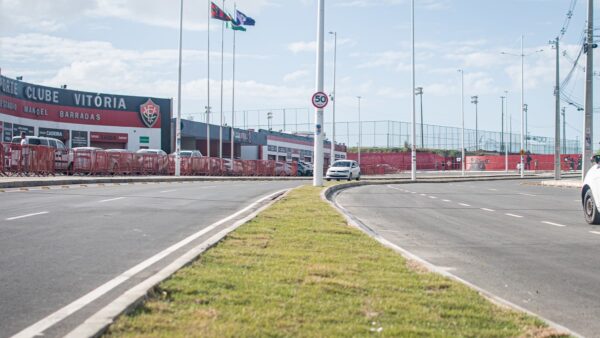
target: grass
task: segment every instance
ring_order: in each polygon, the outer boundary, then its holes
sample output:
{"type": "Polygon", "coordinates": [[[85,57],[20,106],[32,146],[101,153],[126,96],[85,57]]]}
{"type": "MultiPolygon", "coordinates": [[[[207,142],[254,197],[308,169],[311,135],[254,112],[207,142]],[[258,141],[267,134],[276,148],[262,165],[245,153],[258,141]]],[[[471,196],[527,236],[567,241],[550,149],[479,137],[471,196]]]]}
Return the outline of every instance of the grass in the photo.
{"type": "Polygon", "coordinates": [[[319,198],[319,188],[303,187],[297,189],[253,220],[229,235],[226,239],[160,285],[146,302],[131,314],[121,317],[105,334],[110,337],[305,337],[368,336],[425,336],[444,337],[451,336],[482,337],[551,336],[555,333],[537,319],[496,306],[465,286],[435,274],[425,272],[356,229],[348,226],[343,218],[330,206],[319,198]]]}

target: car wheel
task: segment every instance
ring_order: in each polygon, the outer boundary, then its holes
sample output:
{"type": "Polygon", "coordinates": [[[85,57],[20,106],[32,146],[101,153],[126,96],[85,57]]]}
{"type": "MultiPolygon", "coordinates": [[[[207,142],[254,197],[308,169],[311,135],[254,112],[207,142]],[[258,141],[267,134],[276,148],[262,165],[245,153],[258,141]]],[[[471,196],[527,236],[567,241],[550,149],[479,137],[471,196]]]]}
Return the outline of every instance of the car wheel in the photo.
{"type": "Polygon", "coordinates": [[[332,180],[330,178],[326,178],[326,179],[328,182],[332,180]]]}
{"type": "Polygon", "coordinates": [[[351,181],[352,179],[352,173],[350,173],[348,177],[348,181],[351,181]]]}
{"type": "Polygon", "coordinates": [[[585,219],[588,224],[600,224],[600,215],[596,206],[594,198],[591,189],[588,189],[584,197],[583,206],[585,219]]]}
{"type": "Polygon", "coordinates": [[[356,181],[360,181],[360,177],[361,179],[360,175],[361,174],[359,174],[356,179],[356,181]]]}

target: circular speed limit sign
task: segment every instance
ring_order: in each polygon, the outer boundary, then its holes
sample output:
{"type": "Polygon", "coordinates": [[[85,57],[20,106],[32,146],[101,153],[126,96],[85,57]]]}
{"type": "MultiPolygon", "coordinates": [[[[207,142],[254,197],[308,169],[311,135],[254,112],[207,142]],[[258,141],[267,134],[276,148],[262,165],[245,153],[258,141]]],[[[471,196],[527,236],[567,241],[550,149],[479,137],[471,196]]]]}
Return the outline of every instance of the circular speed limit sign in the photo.
{"type": "Polygon", "coordinates": [[[318,92],[314,94],[312,98],[312,102],[313,106],[319,109],[325,108],[327,105],[329,100],[328,95],[322,92],[318,92]]]}

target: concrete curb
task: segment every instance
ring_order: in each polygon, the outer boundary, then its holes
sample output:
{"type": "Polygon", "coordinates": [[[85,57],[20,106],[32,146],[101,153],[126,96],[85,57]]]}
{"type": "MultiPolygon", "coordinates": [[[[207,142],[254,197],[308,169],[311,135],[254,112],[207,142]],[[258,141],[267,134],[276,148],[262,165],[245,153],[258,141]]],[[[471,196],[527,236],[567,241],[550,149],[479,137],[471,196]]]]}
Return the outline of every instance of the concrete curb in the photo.
{"type": "MultiPolygon", "coordinates": [[[[372,183],[366,182],[363,184],[341,184],[330,187],[322,191],[321,198],[331,205],[345,218],[349,225],[358,229],[378,241],[382,245],[391,249],[403,256],[405,259],[415,261],[424,267],[429,271],[446,277],[463,284],[476,291],[482,296],[497,305],[536,317],[543,321],[548,325],[561,333],[576,337],[583,337],[583,336],[561,325],[500,297],[461,278],[444,269],[437,266],[393,243],[387,240],[374,230],[354,216],[336,202],[335,197],[343,190],[349,189],[355,187],[369,185],[420,183],[410,181],[406,181],[379,183],[380,182],[372,183]]],[[[430,181],[425,183],[441,183],[475,181],[470,179],[446,180],[434,182],[430,181]]],[[[493,179],[488,179],[483,181],[490,181],[493,179]]]]}
{"type": "Polygon", "coordinates": [[[559,181],[549,180],[547,181],[543,181],[539,182],[539,185],[544,186],[554,187],[569,188],[576,188],[581,189],[584,183],[580,180],[563,180],[559,181]]]}

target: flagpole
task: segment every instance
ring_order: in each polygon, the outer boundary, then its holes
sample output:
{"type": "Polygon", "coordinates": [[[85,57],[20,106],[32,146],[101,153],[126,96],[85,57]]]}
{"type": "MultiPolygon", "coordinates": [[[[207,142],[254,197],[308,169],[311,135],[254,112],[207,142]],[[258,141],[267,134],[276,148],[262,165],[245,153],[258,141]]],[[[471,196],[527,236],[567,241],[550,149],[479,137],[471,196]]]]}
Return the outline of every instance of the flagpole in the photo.
{"type": "MultiPolygon", "coordinates": [[[[225,23],[223,20],[222,25],[222,37],[221,60],[221,76],[220,95],[221,99],[220,106],[220,123],[219,134],[220,132],[219,141],[219,158],[223,158],[222,154],[223,138],[223,126],[224,122],[223,105],[223,87],[224,65],[224,33],[225,23]]],[[[222,1],[223,9],[225,11],[225,0],[222,1]]]]}
{"type": "Polygon", "coordinates": [[[206,130],[207,138],[207,152],[205,155],[210,158],[211,156],[210,145],[211,141],[210,130],[210,108],[211,110],[210,103],[210,31],[211,9],[211,0],[208,0],[208,9],[207,32],[207,105],[206,109],[207,111],[206,124],[207,132],[206,130]]]}
{"type": "MultiPolygon", "coordinates": [[[[231,129],[231,133],[230,137],[231,147],[231,162],[233,167],[234,155],[234,144],[235,138],[234,140],[235,133],[234,129],[235,117],[235,73],[236,67],[235,69],[236,45],[236,32],[237,31],[233,30],[233,71],[232,94],[232,106],[231,129]]],[[[234,10],[233,15],[236,15],[236,5],[234,2],[234,10]]]]}
{"type": "Polygon", "coordinates": [[[176,137],[175,176],[180,176],[180,162],[181,140],[181,97],[182,61],[182,47],[183,25],[183,0],[181,0],[180,5],[180,25],[179,48],[179,56],[178,79],[178,107],[176,123],[176,137]]]}

